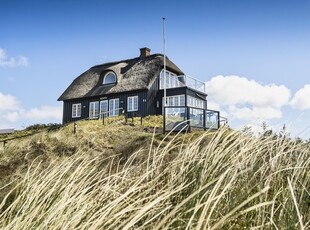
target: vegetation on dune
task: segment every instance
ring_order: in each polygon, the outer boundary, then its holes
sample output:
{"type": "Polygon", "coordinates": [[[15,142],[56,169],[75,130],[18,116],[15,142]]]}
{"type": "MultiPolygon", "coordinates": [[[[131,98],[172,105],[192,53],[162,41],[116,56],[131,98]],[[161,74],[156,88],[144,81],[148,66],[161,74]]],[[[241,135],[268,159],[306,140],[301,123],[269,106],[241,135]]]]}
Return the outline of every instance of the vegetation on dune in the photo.
{"type": "MultiPolygon", "coordinates": [[[[151,132],[142,125],[124,125],[122,119],[116,118],[108,120],[104,127],[100,121],[79,121],[76,135],[72,135],[72,127],[68,126],[53,132],[39,134],[7,145],[5,149],[0,149],[0,228],[9,229],[186,229],[308,229],[310,224],[310,148],[309,144],[289,139],[285,134],[277,135],[267,132],[258,137],[254,137],[247,132],[237,132],[224,127],[215,133],[207,132],[184,133],[165,136],[160,133],[151,132]]],[[[149,126],[154,128],[156,121],[150,121],[149,126]]]]}

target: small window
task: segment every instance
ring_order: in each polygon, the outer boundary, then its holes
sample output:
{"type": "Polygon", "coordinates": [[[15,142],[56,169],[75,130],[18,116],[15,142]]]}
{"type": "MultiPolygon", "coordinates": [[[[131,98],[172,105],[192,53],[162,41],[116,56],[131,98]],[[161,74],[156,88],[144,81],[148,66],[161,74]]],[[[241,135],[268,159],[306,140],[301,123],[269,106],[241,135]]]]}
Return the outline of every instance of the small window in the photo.
{"type": "Polygon", "coordinates": [[[79,104],[73,104],[72,107],[72,118],[82,117],[81,116],[81,103],[77,103],[79,104]]]}
{"type": "Polygon", "coordinates": [[[138,96],[130,96],[132,97],[128,97],[127,110],[128,112],[137,111],[138,111],[138,96]]]}
{"type": "Polygon", "coordinates": [[[113,72],[109,72],[104,76],[103,81],[102,85],[103,84],[112,84],[116,82],[116,76],[113,72]]]}

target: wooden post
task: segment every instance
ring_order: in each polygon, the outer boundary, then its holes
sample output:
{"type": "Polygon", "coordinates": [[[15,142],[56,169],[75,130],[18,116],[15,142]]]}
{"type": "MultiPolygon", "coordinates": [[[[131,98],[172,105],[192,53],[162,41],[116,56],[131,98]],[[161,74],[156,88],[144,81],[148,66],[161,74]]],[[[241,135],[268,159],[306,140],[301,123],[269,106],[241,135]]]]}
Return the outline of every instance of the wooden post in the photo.
{"type": "Polygon", "coordinates": [[[105,122],[105,114],[103,112],[102,119],[103,119],[102,123],[104,126],[105,122]]]}
{"type": "Polygon", "coordinates": [[[6,140],[4,141],[3,142],[3,147],[5,147],[7,142],[6,140]]]}
{"type": "Polygon", "coordinates": [[[74,123],[74,128],[73,133],[76,134],[77,125],[75,121],[74,123]]]}
{"type": "Polygon", "coordinates": [[[134,113],[132,111],[131,115],[132,113],[132,124],[134,124],[134,113]]]}
{"type": "Polygon", "coordinates": [[[140,123],[141,127],[142,125],[142,119],[143,119],[141,114],[140,123]]]}

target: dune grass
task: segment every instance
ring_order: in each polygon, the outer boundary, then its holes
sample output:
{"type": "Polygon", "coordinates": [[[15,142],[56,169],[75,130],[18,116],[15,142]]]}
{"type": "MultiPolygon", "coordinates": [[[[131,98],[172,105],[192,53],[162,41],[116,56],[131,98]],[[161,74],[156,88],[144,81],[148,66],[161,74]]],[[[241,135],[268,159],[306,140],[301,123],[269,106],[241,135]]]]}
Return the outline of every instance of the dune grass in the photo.
{"type": "Polygon", "coordinates": [[[217,133],[203,132],[163,136],[162,134],[146,133],[138,126],[123,126],[117,119],[103,129],[97,121],[81,122],[76,137],[72,136],[69,126],[54,133],[40,135],[18,144],[23,148],[29,148],[30,143],[43,151],[40,156],[32,157],[23,173],[13,186],[0,201],[0,228],[7,229],[308,229],[310,224],[310,156],[309,145],[291,140],[284,136],[275,137],[271,135],[256,137],[225,128],[220,129],[217,133]]]}

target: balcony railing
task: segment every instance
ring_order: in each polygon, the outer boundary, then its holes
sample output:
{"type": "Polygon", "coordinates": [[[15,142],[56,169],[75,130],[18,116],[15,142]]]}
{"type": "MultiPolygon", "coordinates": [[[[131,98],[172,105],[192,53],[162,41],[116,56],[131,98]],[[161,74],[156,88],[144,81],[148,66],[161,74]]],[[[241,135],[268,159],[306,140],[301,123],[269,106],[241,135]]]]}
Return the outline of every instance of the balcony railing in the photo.
{"type": "Polygon", "coordinates": [[[166,89],[173,88],[182,87],[186,86],[201,92],[206,93],[206,90],[205,83],[193,77],[186,75],[182,75],[178,76],[172,72],[166,71],[166,83],[164,80],[164,75],[163,71],[161,71],[160,78],[160,89],[164,89],[166,86],[166,89]]]}
{"type": "Polygon", "coordinates": [[[197,108],[185,106],[168,106],[164,108],[164,131],[178,131],[190,128],[192,127],[197,128],[201,128],[205,130],[209,129],[211,130],[215,130],[219,129],[221,121],[222,122],[219,111],[210,110],[197,108]]]}
{"type": "Polygon", "coordinates": [[[187,75],[183,75],[181,76],[177,76],[184,79],[185,85],[196,90],[200,91],[204,93],[206,93],[206,90],[205,83],[193,77],[187,75]]]}

